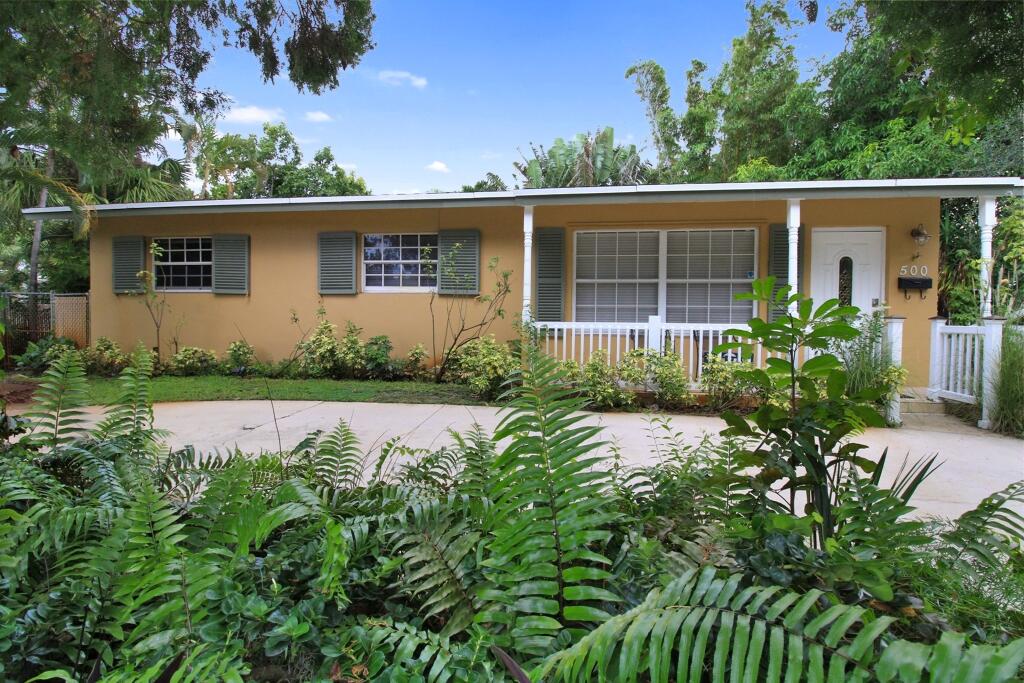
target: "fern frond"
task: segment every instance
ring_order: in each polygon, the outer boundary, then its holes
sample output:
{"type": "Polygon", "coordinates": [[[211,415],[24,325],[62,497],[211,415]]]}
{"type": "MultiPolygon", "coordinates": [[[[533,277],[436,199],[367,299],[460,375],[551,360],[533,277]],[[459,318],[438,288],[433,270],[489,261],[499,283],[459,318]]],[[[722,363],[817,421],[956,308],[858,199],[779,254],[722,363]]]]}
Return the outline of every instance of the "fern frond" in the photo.
{"type": "Polygon", "coordinates": [[[395,480],[401,483],[425,488],[442,495],[450,492],[455,485],[461,465],[458,453],[450,448],[443,447],[436,450],[412,448],[405,448],[403,454],[405,461],[399,464],[395,480]]]}
{"type": "Polygon", "coordinates": [[[563,681],[635,681],[639,678],[657,683],[712,680],[823,681],[954,681],[970,671],[987,674],[975,679],[996,682],[1013,680],[1024,657],[1024,640],[999,648],[975,645],[964,648],[964,635],[948,633],[934,646],[890,639],[889,629],[895,620],[854,605],[829,604],[818,590],[800,594],[774,587],[741,587],[740,575],[720,577],[710,568],[686,573],[659,590],[652,591],[640,606],[606,621],[568,649],[551,656],[534,674],[534,680],[563,681]]]}
{"type": "Polygon", "coordinates": [[[346,421],[340,419],[335,428],[327,435],[314,440],[309,449],[313,471],[317,482],[332,489],[351,488],[359,485],[363,475],[365,458],[359,447],[359,440],[346,421]]]}
{"type": "Polygon", "coordinates": [[[400,515],[392,537],[392,549],[403,558],[403,575],[400,588],[420,603],[424,619],[447,616],[441,635],[452,636],[466,629],[471,623],[480,606],[475,595],[480,576],[476,568],[475,553],[481,534],[460,517],[455,510],[458,501],[449,498],[412,505],[400,515]]]}
{"type": "Polygon", "coordinates": [[[439,634],[419,629],[409,624],[395,621],[387,617],[376,619],[363,619],[352,631],[362,650],[374,661],[380,662],[380,670],[373,671],[376,680],[421,680],[427,683],[446,683],[450,681],[486,681],[490,683],[501,683],[507,679],[501,666],[489,652],[490,638],[482,629],[474,629],[468,642],[459,643],[439,634]]]}
{"type": "Polygon", "coordinates": [[[97,439],[128,438],[136,447],[141,448],[167,433],[162,430],[155,430],[150,391],[150,380],[153,370],[153,357],[147,350],[139,348],[132,356],[131,363],[121,373],[118,380],[120,392],[116,402],[109,408],[105,417],[97,426],[93,433],[97,439]]]}
{"type": "MultiPolygon", "coordinates": [[[[861,548],[870,548],[893,557],[897,554],[926,544],[930,540],[924,533],[924,523],[908,517],[915,509],[908,504],[903,496],[908,488],[899,485],[894,489],[882,489],[875,483],[877,479],[864,477],[854,468],[849,468],[836,490],[836,540],[854,554],[861,548]]],[[[916,466],[910,471],[917,471],[916,466]]]]}
{"type": "Polygon", "coordinates": [[[30,423],[30,432],[26,437],[32,444],[52,448],[71,442],[85,431],[85,412],[80,409],[88,403],[88,394],[84,368],[80,355],[77,351],[69,350],[58,357],[44,373],[33,399],[33,409],[25,414],[30,423]]]}
{"type": "Polygon", "coordinates": [[[191,445],[171,452],[157,465],[160,476],[160,487],[171,497],[178,500],[184,506],[191,505],[215,477],[240,461],[248,461],[236,452],[222,452],[218,450],[207,452],[198,452],[191,445]]]}
{"type": "Polygon", "coordinates": [[[1003,566],[1006,556],[1021,551],[1024,540],[1024,515],[1017,510],[1024,508],[1024,479],[1013,484],[983,500],[976,508],[965,513],[956,520],[952,528],[942,533],[939,551],[942,561],[959,571],[976,573],[972,563],[979,563],[988,569],[997,570],[1003,566]]]}
{"type": "Polygon", "coordinates": [[[129,491],[134,480],[140,476],[138,472],[131,470],[133,464],[124,459],[126,452],[122,447],[123,443],[118,441],[87,442],[79,440],[75,444],[62,447],[58,452],[62,455],[66,455],[79,469],[83,476],[91,482],[88,491],[91,496],[107,504],[121,507],[126,506],[131,497],[129,491]]]}
{"type": "Polygon", "coordinates": [[[607,586],[611,561],[602,553],[611,536],[609,528],[618,515],[609,504],[609,475],[596,451],[602,444],[596,439],[600,428],[581,424],[587,417],[579,412],[584,403],[566,387],[558,364],[531,344],[526,350],[520,384],[494,437],[496,441],[511,439],[506,449],[497,457],[491,491],[494,506],[487,523],[491,536],[486,576],[494,585],[482,594],[492,603],[479,619],[506,625],[515,651],[530,655],[547,655],[561,630],[608,619],[608,609],[622,599],[607,586]]]}
{"type": "Polygon", "coordinates": [[[496,446],[493,441],[478,423],[474,423],[465,436],[451,429],[448,433],[454,442],[454,448],[460,468],[456,481],[456,488],[459,492],[481,500],[488,498],[490,483],[495,475],[496,446]]]}

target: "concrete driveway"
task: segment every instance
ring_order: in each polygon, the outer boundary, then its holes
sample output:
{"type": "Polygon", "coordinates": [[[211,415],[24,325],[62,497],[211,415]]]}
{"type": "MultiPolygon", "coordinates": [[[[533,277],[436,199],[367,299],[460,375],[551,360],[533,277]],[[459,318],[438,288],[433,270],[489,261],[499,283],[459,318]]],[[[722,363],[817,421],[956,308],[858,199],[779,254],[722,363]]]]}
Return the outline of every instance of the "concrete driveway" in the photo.
{"type": "MultiPolygon", "coordinates": [[[[340,418],[346,420],[356,432],[364,449],[375,454],[386,440],[399,435],[408,447],[438,447],[452,442],[446,430],[466,431],[475,421],[489,432],[500,422],[499,409],[489,407],[411,404],[341,403],[303,401],[238,401],[165,403],[154,406],[157,427],[171,431],[170,444],[177,447],[189,444],[203,451],[239,448],[248,452],[291,448],[313,429],[331,430],[340,418]]],[[[886,446],[889,450],[888,477],[894,476],[903,457],[913,459],[938,453],[943,466],[919,489],[914,499],[920,514],[951,517],[973,507],[985,497],[1024,477],[1024,441],[994,434],[968,426],[953,417],[942,415],[909,415],[905,426],[898,429],[871,429],[857,440],[869,446],[868,454],[877,457],[886,446]]],[[[649,416],[642,414],[592,414],[591,421],[604,427],[604,439],[617,445],[626,461],[637,464],[657,463],[657,454],[653,452],[649,416]]],[[[705,433],[715,434],[725,426],[719,418],[688,415],[670,415],[669,422],[690,443],[698,442],[705,433]]],[[[100,409],[89,409],[98,416],[100,409]]]]}

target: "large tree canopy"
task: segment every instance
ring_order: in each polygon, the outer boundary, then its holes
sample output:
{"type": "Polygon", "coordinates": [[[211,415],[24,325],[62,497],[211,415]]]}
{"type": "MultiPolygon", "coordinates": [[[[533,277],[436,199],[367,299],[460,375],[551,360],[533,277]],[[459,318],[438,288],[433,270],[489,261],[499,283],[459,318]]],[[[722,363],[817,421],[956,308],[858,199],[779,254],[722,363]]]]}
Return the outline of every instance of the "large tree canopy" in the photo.
{"type": "MultiPolygon", "coordinates": [[[[717,74],[708,75],[705,64],[695,60],[687,73],[686,108],[680,113],[673,109],[667,75],[657,62],[640,62],[627,71],[647,109],[659,161],[655,176],[662,182],[745,180],[906,177],[985,173],[1022,174],[1018,147],[1024,125],[1021,116],[1024,64],[1020,44],[1022,3],[928,3],[855,0],[838,8],[828,19],[829,28],[846,33],[846,48],[819,68],[813,78],[801,81],[788,30],[795,24],[781,0],[761,3],[748,2],[748,31],[733,41],[731,55],[717,74]],[[965,30],[969,25],[980,33],[976,42],[965,30]],[[963,51],[954,59],[955,45],[963,45],[963,51]]],[[[816,18],[816,3],[802,3],[809,17],[816,18]]]]}
{"type": "Polygon", "coordinates": [[[311,163],[304,164],[301,150],[293,135],[284,124],[265,124],[262,136],[225,135],[218,138],[219,144],[212,145],[211,153],[197,157],[197,165],[201,170],[208,164],[220,169],[211,188],[211,195],[216,198],[249,198],[366,195],[370,193],[363,179],[338,165],[330,148],[324,147],[315,153],[311,163]],[[226,158],[218,159],[217,154],[224,154],[226,158]]]}
{"type": "MultiPolygon", "coordinates": [[[[0,0],[0,221],[12,244],[22,244],[21,233],[32,231],[29,286],[34,288],[44,233],[43,221],[28,223],[17,212],[26,205],[69,204],[76,209],[80,234],[89,228],[85,204],[109,201],[152,201],[189,197],[185,184],[187,166],[167,158],[154,165],[145,159],[167,157],[158,141],[173,127],[181,129],[182,116],[202,119],[226,100],[222,91],[200,87],[199,80],[217,48],[233,47],[253,53],[264,80],[273,80],[284,72],[296,87],[318,93],[337,86],[340,72],[357,64],[364,53],[373,47],[371,33],[374,17],[370,0],[34,0],[30,2],[0,0]]],[[[221,145],[217,159],[244,156],[245,140],[217,141],[208,135],[211,144],[221,145]]],[[[345,182],[344,172],[328,163],[322,172],[336,184],[345,182]]],[[[20,247],[4,254],[20,254],[20,247]]]]}

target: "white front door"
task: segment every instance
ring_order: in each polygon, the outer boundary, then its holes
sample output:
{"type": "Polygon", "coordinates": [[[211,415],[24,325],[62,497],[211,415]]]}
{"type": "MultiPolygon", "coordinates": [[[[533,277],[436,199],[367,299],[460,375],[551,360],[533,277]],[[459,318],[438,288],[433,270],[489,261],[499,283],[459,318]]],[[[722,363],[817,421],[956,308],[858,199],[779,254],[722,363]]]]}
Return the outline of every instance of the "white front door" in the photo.
{"type": "Polygon", "coordinates": [[[884,232],[879,228],[851,228],[831,229],[819,228],[812,231],[811,241],[812,255],[810,294],[817,304],[833,298],[839,298],[842,304],[856,306],[863,312],[870,312],[883,303],[884,288],[884,232]]]}

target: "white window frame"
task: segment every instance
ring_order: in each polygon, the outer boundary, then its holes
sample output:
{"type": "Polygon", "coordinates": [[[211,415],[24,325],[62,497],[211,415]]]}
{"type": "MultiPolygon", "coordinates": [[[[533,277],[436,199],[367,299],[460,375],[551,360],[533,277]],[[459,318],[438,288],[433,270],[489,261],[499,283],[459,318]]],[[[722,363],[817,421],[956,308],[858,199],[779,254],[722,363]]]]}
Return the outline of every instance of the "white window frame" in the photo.
{"type": "MultiPolygon", "coordinates": [[[[762,226],[750,225],[723,226],[693,225],[652,228],[635,228],[624,225],[602,229],[573,230],[572,259],[573,259],[571,316],[575,323],[577,316],[577,283],[616,282],[618,280],[592,279],[578,279],[577,274],[577,237],[581,234],[598,234],[604,232],[655,232],[659,233],[658,268],[658,279],[631,279],[622,281],[632,283],[656,283],[658,287],[658,315],[664,324],[667,320],[667,288],[669,281],[667,274],[667,240],[669,232],[692,230],[706,231],[711,230],[746,230],[754,233],[754,266],[753,277],[749,279],[744,278],[716,279],[711,278],[697,279],[673,279],[672,283],[727,283],[752,282],[759,277],[760,263],[760,243],[762,235],[762,226]]],[[[751,302],[751,317],[756,317],[758,313],[758,302],[751,302]]],[[[720,323],[671,323],[689,325],[716,325],[720,323]]],[[[727,323],[732,326],[741,323],[727,323]]]]}
{"type": "MultiPolygon", "coordinates": [[[[153,287],[155,291],[171,293],[209,293],[213,291],[214,266],[213,241],[212,235],[188,235],[184,236],[151,237],[151,244],[161,241],[168,241],[176,239],[192,239],[209,240],[211,257],[210,261],[181,261],[169,262],[157,261],[150,251],[150,259],[152,263],[153,287]],[[157,287],[157,265],[183,266],[196,265],[203,266],[207,264],[210,268],[211,287],[157,287]]],[[[165,248],[164,253],[168,253],[165,248]]]]}
{"type": "MultiPolygon", "coordinates": [[[[364,258],[364,237],[368,235],[396,235],[400,237],[404,235],[431,235],[438,237],[440,233],[429,231],[393,231],[379,230],[381,231],[364,232],[357,235],[358,244],[359,274],[359,291],[367,293],[429,293],[437,290],[437,285],[431,286],[366,286],[366,262],[364,258]]],[[[437,269],[440,255],[438,250],[438,258],[434,262],[437,269]]],[[[380,263],[396,263],[395,261],[383,261],[380,263]]],[[[435,271],[435,281],[438,276],[435,271]]],[[[439,245],[434,247],[439,250],[439,245]]],[[[397,263],[401,263],[401,258],[397,263]]]]}
{"type": "Polygon", "coordinates": [[[577,284],[581,282],[585,284],[596,283],[613,283],[622,282],[634,284],[657,284],[658,309],[660,316],[663,307],[664,295],[665,254],[664,243],[664,230],[653,228],[635,228],[627,226],[618,227],[595,230],[577,230],[573,232],[572,256],[573,260],[572,305],[572,319],[576,322],[577,314],[577,284]],[[623,232],[632,232],[639,233],[644,232],[659,233],[658,260],[659,278],[640,278],[624,280],[592,279],[578,279],[577,257],[578,257],[577,243],[578,235],[584,234],[620,233],[623,232]]]}

